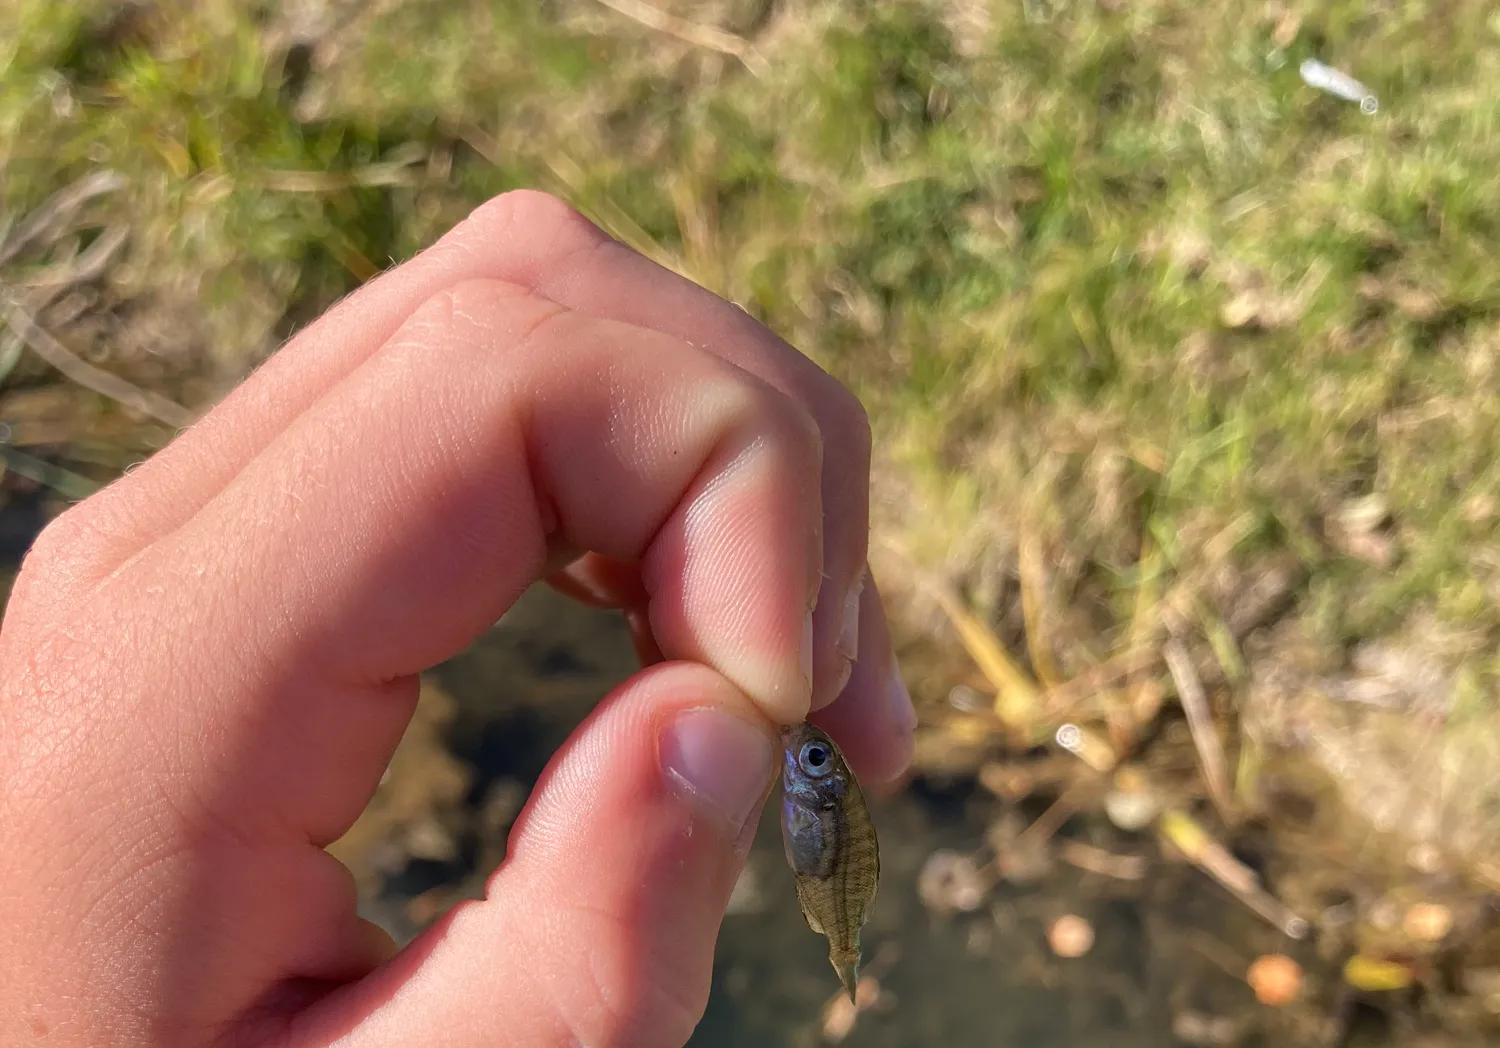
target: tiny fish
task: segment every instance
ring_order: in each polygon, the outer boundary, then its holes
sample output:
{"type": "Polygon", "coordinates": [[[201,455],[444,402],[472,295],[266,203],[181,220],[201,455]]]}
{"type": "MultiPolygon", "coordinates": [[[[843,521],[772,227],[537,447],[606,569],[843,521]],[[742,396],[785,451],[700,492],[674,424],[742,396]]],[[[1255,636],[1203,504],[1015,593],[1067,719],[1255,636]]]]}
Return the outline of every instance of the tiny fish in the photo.
{"type": "Polygon", "coordinates": [[[860,788],[836,745],[819,729],[805,723],[782,729],[784,747],[782,828],[787,858],[794,874],[799,904],[811,929],[828,937],[830,960],[852,1002],[855,997],[860,956],[860,932],[873,906],[879,875],[878,841],[860,788]]]}

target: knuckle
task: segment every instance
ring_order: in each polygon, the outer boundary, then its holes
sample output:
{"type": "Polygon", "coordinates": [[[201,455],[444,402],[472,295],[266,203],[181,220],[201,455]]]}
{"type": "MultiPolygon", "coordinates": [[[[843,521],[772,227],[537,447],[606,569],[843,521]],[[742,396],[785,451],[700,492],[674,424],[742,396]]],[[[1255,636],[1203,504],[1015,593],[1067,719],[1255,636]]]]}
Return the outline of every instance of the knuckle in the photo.
{"type": "Polygon", "coordinates": [[[50,595],[60,595],[71,592],[89,577],[91,567],[98,559],[103,540],[93,506],[86,502],[71,507],[54,519],[37,535],[23,559],[14,585],[13,598],[16,602],[45,602],[50,595]]]}
{"type": "Polygon", "coordinates": [[[726,432],[737,432],[747,440],[752,433],[763,440],[761,448],[799,467],[816,471],[822,460],[824,443],[823,432],[816,417],[801,403],[750,373],[729,369],[725,381],[721,383],[723,398],[722,424],[726,432]]]}
{"type": "Polygon", "coordinates": [[[778,426],[783,432],[790,445],[790,451],[800,460],[815,465],[822,463],[825,443],[824,433],[816,416],[799,401],[771,390],[767,396],[773,405],[778,426]]]}
{"type": "Polygon", "coordinates": [[[455,327],[459,318],[471,312],[477,304],[476,281],[466,280],[439,289],[418,304],[402,327],[403,340],[428,345],[442,342],[444,337],[455,327]]]}
{"type": "Polygon", "coordinates": [[[495,282],[478,279],[467,279],[440,288],[419,303],[408,317],[392,342],[403,346],[414,353],[423,354],[444,349],[461,343],[461,333],[466,321],[492,311],[497,287],[495,282]]]}
{"type": "Polygon", "coordinates": [[[70,507],[47,524],[32,543],[25,560],[26,565],[45,564],[66,559],[73,555],[89,541],[93,525],[86,519],[90,508],[85,502],[70,507]]]}
{"type": "Polygon", "coordinates": [[[521,350],[553,321],[569,312],[563,307],[535,295],[526,288],[505,281],[485,278],[469,278],[447,286],[433,293],[414,310],[404,325],[398,338],[414,349],[424,352],[436,349],[477,348],[503,344],[521,350]],[[497,344],[497,337],[502,331],[505,337],[497,344]]]}
{"type": "Polygon", "coordinates": [[[495,302],[502,289],[497,282],[481,279],[466,279],[437,291],[421,305],[413,315],[413,326],[421,330],[434,330],[447,334],[467,320],[493,310],[495,302]]]}
{"type": "Polygon", "coordinates": [[[493,243],[503,239],[550,246],[600,242],[608,239],[601,230],[576,209],[558,197],[538,190],[520,189],[502,193],[479,206],[471,215],[469,221],[478,243],[493,243]]]}

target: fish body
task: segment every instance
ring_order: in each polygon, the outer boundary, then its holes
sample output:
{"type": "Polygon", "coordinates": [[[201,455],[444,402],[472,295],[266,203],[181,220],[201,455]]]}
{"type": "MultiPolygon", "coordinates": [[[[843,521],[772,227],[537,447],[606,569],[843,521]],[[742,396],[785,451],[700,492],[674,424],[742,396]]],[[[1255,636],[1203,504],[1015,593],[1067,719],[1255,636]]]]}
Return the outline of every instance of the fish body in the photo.
{"type": "Polygon", "coordinates": [[[860,956],[860,930],[867,920],[875,898],[879,874],[878,842],[862,792],[836,745],[819,728],[803,723],[782,730],[784,748],[782,825],[786,856],[794,874],[799,903],[810,928],[828,938],[830,960],[849,996],[854,1000],[860,956]]]}

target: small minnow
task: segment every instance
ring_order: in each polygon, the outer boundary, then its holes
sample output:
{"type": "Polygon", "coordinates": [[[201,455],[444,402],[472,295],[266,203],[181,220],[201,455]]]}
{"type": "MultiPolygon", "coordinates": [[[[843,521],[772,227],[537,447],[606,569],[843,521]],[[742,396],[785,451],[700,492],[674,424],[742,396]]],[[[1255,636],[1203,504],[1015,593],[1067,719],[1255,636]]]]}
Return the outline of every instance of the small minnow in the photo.
{"type": "Polygon", "coordinates": [[[804,723],[781,730],[784,747],[782,827],[787,859],[793,871],[800,908],[812,930],[828,937],[830,960],[852,1002],[855,998],[860,957],[860,932],[872,909],[879,877],[878,842],[861,789],[835,744],[820,729],[804,723]]]}

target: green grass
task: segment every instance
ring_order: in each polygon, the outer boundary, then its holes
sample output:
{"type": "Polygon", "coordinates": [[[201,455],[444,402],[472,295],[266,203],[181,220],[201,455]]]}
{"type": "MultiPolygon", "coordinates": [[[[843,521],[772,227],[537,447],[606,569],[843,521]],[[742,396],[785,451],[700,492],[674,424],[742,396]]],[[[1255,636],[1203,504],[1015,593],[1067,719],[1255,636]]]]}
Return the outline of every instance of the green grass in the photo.
{"type": "MultiPolygon", "coordinates": [[[[221,389],[357,280],[424,245],[484,197],[521,184],[557,190],[625,239],[748,308],[859,391],[879,435],[877,528],[927,567],[951,573],[996,615],[1010,599],[1019,531],[1036,535],[1055,566],[1054,598],[1086,619],[1058,642],[1103,654],[1128,622],[1147,534],[1178,573],[1203,563],[1231,521],[1245,526],[1227,561],[1248,574],[1262,556],[1290,550],[1309,571],[1297,608],[1306,636],[1332,652],[1426,614],[1474,637],[1465,677],[1483,690],[1496,678],[1500,615],[1496,522],[1500,509],[1500,18],[1484,0],[1300,5],[1301,25],[1281,22],[1280,6],[1163,0],[1123,3],[747,0],[661,6],[753,36],[771,71],[759,81],[738,62],[643,28],[593,0],[394,0],[322,34],[309,64],[281,32],[277,5],[167,2],[111,24],[112,3],[11,0],[0,100],[0,203],[22,213],[63,182],[105,163],[129,175],[131,193],[104,206],[99,221],[128,220],[134,233],[111,293],[165,333],[153,353],[116,351],[113,366],[169,389],[221,389]],[[1383,495],[1398,556],[1383,566],[1340,551],[1323,523],[1352,497],[1383,495]],[[1381,97],[1376,117],[1301,85],[1296,65],[1310,54],[1357,74],[1381,97]],[[341,172],[363,182],[395,157],[399,184],[300,188],[284,172],[341,172]],[[1243,305],[1262,323],[1230,328],[1224,314],[1243,305]]],[[[34,362],[9,377],[10,390],[51,381],[34,362]]]]}

